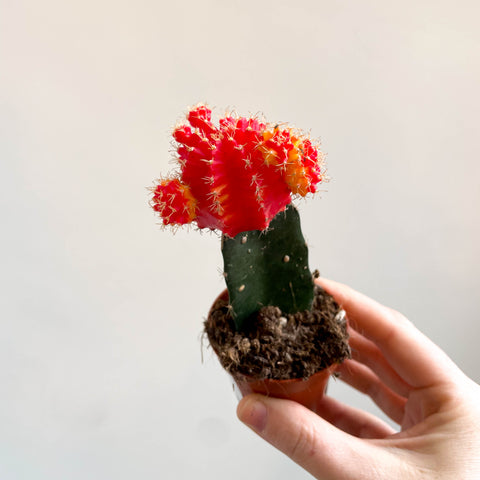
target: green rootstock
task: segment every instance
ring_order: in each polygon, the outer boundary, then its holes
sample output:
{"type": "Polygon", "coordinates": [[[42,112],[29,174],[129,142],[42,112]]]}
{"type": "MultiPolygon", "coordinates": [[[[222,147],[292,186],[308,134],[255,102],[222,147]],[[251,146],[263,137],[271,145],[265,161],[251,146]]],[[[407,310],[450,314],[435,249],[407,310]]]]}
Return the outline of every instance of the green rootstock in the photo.
{"type": "Polygon", "coordinates": [[[233,312],[233,317],[237,330],[242,330],[254,319],[253,315],[264,306],[277,306],[286,314],[310,309],[313,303],[314,287],[312,275],[308,266],[308,248],[301,231],[299,213],[293,205],[289,205],[286,210],[276,215],[265,232],[256,230],[240,233],[233,238],[222,236],[222,252],[224,260],[224,269],[230,302],[233,312]]]}

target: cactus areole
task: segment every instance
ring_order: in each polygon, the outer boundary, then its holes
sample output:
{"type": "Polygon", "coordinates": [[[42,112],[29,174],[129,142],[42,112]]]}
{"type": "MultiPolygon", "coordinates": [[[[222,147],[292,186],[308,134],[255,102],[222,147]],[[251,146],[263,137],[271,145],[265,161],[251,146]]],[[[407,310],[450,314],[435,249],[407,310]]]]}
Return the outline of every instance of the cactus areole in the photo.
{"type": "Polygon", "coordinates": [[[308,267],[308,250],[301,232],[298,212],[291,204],[293,199],[315,193],[319,183],[325,180],[323,157],[317,145],[300,131],[282,124],[270,124],[253,117],[225,116],[219,119],[218,126],[212,122],[210,109],[204,105],[197,105],[187,113],[187,123],[176,126],[173,131],[178,167],[174,174],[158,181],[152,189],[151,205],[161,218],[163,225],[174,227],[194,223],[201,229],[222,231],[222,248],[225,275],[235,327],[238,331],[248,326],[254,313],[264,306],[275,305],[288,314],[312,308],[314,281],[308,267]]]}

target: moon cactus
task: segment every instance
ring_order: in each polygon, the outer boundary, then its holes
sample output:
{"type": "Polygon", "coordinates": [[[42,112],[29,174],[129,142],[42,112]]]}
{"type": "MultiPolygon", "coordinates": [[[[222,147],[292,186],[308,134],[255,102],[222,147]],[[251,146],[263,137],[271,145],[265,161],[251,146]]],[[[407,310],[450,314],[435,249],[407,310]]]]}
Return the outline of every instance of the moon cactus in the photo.
{"type": "Polygon", "coordinates": [[[301,231],[298,212],[291,204],[293,198],[315,192],[319,183],[325,179],[323,156],[316,145],[305,134],[285,125],[265,123],[254,117],[237,117],[230,115],[221,118],[216,126],[211,119],[211,111],[206,105],[196,105],[187,115],[188,124],[179,125],[173,130],[179,168],[176,174],[160,181],[152,190],[151,206],[160,216],[164,225],[178,226],[194,222],[200,228],[222,231],[222,252],[224,259],[224,270],[234,322],[238,331],[251,325],[255,314],[262,306],[277,305],[285,314],[311,309],[314,293],[312,275],[308,267],[308,250],[301,231]]]}

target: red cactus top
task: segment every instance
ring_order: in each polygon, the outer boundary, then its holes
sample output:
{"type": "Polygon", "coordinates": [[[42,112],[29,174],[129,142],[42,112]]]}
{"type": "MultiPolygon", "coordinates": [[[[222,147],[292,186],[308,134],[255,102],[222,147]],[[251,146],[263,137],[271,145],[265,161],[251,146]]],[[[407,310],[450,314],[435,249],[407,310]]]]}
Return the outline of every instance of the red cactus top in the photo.
{"type": "Polygon", "coordinates": [[[187,117],[189,124],[176,127],[172,135],[177,143],[177,158],[180,168],[178,175],[161,181],[153,188],[152,207],[161,216],[164,225],[183,225],[195,221],[199,228],[218,229],[232,237],[243,231],[264,230],[276,214],[284,209],[292,201],[292,195],[304,196],[315,192],[317,184],[324,179],[323,156],[316,146],[305,135],[292,129],[261,122],[255,118],[226,116],[220,119],[217,127],[211,121],[211,111],[206,105],[199,105],[190,110],[187,117]]]}

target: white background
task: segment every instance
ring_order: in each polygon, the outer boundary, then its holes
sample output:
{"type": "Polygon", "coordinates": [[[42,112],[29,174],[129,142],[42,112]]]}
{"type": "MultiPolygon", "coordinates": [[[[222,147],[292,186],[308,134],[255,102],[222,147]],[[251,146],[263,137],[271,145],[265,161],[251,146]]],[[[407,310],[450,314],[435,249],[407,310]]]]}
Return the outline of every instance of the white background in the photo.
{"type": "MultiPolygon", "coordinates": [[[[205,100],[219,116],[230,106],[242,114],[262,112],[270,122],[287,121],[321,139],[332,180],[317,197],[300,203],[303,230],[310,244],[311,265],[324,275],[348,284],[401,311],[448,352],[467,374],[479,382],[478,363],[480,264],[479,163],[480,8],[477,1],[249,1],[211,1],[0,0],[0,176],[1,180],[0,317],[0,478],[5,480],[262,479],[310,478],[301,469],[257,438],[237,421],[231,385],[207,348],[201,357],[201,324],[214,297],[223,289],[219,240],[215,234],[162,231],[148,205],[148,185],[171,169],[170,131],[189,106],[205,100]]],[[[330,390],[339,399],[374,410],[369,401],[336,382],[330,390]]]]}

